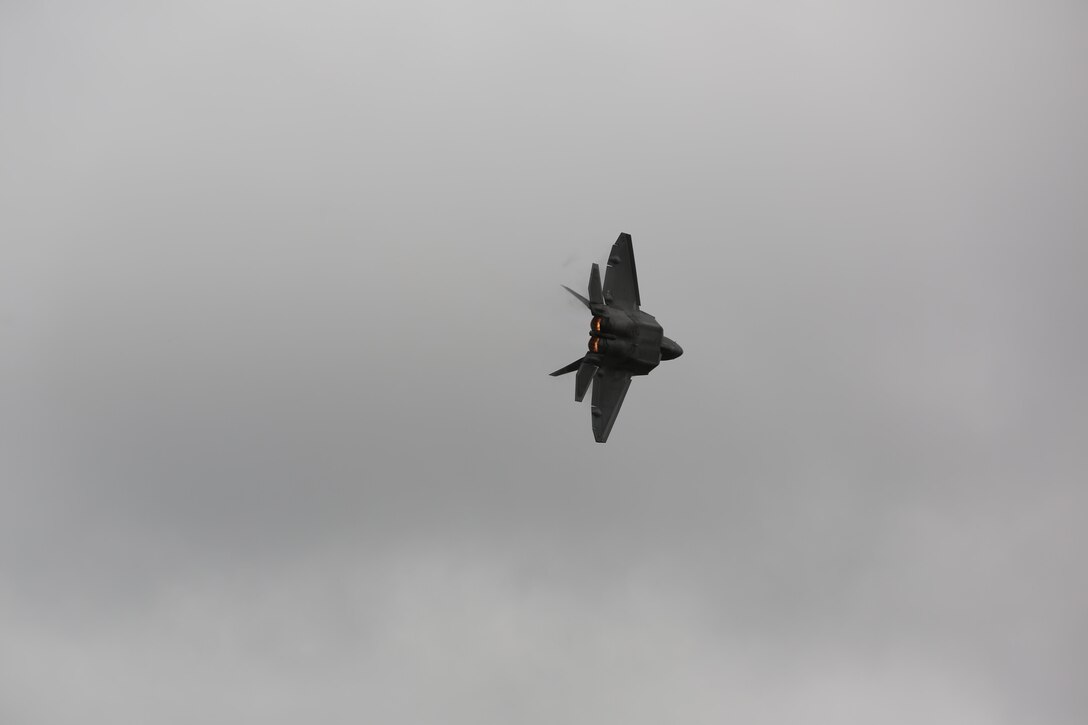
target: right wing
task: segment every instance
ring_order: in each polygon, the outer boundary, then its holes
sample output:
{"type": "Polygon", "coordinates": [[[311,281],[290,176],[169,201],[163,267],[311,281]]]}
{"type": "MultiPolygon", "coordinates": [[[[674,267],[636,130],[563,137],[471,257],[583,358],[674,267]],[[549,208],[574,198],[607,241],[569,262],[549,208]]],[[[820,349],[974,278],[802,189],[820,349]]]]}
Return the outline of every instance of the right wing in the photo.
{"type": "Polygon", "coordinates": [[[638,309],[641,304],[631,236],[626,233],[621,233],[611,249],[607,265],[604,288],[605,302],[627,310],[638,309]]]}
{"type": "Polygon", "coordinates": [[[602,443],[606,442],[621,407],[631,381],[631,374],[624,371],[601,367],[598,371],[593,383],[592,408],[592,424],[595,440],[602,443]]]}

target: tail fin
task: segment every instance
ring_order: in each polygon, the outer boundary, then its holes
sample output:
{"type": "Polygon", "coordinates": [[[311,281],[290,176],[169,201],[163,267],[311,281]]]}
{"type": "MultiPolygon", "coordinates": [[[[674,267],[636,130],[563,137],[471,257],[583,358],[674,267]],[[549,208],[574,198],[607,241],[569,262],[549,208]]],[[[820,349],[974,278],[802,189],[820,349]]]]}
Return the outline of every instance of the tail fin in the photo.
{"type": "Polygon", "coordinates": [[[577,372],[576,380],[575,401],[581,402],[589,388],[599,365],[594,361],[587,358],[582,360],[577,372]]]}
{"type": "Polygon", "coordinates": [[[592,309],[594,305],[604,305],[605,301],[603,296],[599,265],[594,263],[591,268],[588,290],[589,297],[588,299],[567,286],[563,285],[563,288],[578,299],[588,308],[592,309]]]}
{"type": "Polygon", "coordinates": [[[597,361],[591,358],[593,357],[588,355],[571,363],[551,373],[550,376],[559,376],[577,371],[575,390],[575,401],[581,402],[589,388],[598,367],[597,361]]]}
{"type": "Polygon", "coordinates": [[[596,305],[604,305],[605,302],[603,294],[599,266],[595,262],[591,268],[588,293],[590,302],[596,305]]]}

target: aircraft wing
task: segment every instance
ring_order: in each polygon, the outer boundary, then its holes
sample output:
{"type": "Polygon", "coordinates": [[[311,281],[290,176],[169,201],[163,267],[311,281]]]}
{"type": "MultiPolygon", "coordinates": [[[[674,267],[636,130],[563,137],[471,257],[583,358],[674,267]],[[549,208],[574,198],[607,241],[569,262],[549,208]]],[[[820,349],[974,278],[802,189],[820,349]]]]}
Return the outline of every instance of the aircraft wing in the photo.
{"type": "Polygon", "coordinates": [[[626,233],[621,233],[612,248],[608,260],[604,286],[605,302],[624,309],[638,309],[641,304],[631,235],[626,233]]]}
{"type": "Polygon", "coordinates": [[[595,440],[602,443],[606,442],[623,402],[631,381],[631,374],[624,371],[601,367],[593,380],[592,407],[592,424],[595,440]]]}

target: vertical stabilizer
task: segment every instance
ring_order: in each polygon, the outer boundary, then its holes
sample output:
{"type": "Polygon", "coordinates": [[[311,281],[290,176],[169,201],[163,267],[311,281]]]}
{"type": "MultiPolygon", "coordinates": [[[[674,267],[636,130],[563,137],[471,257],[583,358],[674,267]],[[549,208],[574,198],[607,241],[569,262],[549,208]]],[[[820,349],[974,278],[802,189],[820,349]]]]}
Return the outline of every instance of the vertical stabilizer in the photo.
{"type": "Polygon", "coordinates": [[[588,292],[590,302],[595,305],[604,305],[605,301],[603,296],[600,272],[598,264],[594,263],[591,268],[588,292]]]}
{"type": "Polygon", "coordinates": [[[575,401],[581,402],[589,388],[598,367],[595,361],[584,359],[578,369],[576,377],[575,401]]]}

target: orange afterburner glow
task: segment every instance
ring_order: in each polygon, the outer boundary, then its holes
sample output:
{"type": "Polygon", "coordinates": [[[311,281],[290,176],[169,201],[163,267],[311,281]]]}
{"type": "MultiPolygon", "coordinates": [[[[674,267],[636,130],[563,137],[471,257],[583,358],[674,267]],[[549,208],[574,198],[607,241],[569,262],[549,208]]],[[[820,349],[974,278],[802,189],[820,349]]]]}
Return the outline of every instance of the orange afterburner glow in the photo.
{"type": "Polygon", "coordinates": [[[589,342],[589,350],[594,353],[598,353],[600,345],[600,338],[592,337],[589,342]]]}
{"type": "Polygon", "coordinates": [[[591,329],[596,332],[601,332],[602,322],[602,318],[598,316],[593,317],[591,324],[591,329]]]}

